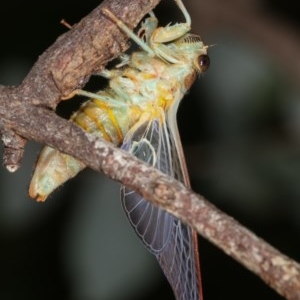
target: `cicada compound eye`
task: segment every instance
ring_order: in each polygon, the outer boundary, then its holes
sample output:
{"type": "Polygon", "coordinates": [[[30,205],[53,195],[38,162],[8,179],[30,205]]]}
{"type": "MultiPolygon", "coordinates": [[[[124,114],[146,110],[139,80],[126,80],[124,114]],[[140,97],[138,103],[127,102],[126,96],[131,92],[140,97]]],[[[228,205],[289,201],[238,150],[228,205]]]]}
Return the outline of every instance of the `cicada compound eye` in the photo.
{"type": "Polygon", "coordinates": [[[198,65],[201,72],[205,72],[209,67],[210,63],[210,59],[208,55],[204,54],[203,54],[198,57],[198,65]]]}

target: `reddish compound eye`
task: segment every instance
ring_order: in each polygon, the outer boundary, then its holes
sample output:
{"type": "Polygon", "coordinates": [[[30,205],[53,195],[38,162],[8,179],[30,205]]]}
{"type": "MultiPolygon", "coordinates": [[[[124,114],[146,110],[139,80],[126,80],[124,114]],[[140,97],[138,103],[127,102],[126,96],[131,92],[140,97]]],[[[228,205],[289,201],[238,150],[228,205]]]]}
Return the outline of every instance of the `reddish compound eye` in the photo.
{"type": "Polygon", "coordinates": [[[210,62],[209,56],[205,54],[203,54],[198,57],[198,62],[199,68],[201,72],[204,72],[209,68],[210,62]]]}

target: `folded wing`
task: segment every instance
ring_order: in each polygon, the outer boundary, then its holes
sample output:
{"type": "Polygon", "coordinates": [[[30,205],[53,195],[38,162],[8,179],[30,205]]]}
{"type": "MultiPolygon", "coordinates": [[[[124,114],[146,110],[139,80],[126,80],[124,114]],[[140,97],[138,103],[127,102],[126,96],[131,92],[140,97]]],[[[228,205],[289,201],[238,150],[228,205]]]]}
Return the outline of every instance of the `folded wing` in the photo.
{"type": "MultiPolygon", "coordinates": [[[[195,248],[195,242],[192,230],[170,214],[159,208],[153,205],[134,191],[122,185],[121,192],[122,203],[125,212],[136,233],[143,242],[149,251],[155,255],[173,290],[177,300],[200,300],[199,282],[197,250],[195,248]]],[[[183,176],[173,135],[169,129],[167,123],[158,118],[142,124],[125,138],[122,148],[166,174],[183,182],[183,176]]]]}

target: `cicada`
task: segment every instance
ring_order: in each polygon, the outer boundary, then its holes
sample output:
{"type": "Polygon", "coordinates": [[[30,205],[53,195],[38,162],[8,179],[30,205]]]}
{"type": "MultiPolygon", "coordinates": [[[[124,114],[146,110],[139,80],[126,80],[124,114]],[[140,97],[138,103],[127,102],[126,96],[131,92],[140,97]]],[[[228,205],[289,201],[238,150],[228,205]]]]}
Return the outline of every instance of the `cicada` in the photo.
{"type": "MultiPolygon", "coordinates": [[[[94,134],[122,148],[150,165],[190,186],[189,180],[176,120],[176,114],[180,102],[191,86],[199,73],[203,72],[209,67],[208,49],[199,36],[190,33],[191,19],[181,0],[175,1],[185,17],[185,22],[167,25],[166,27],[158,27],[158,20],[152,11],[145,20],[136,34],[131,30],[109,10],[102,11],[112,21],[139,46],[140,50],[127,55],[122,55],[120,64],[110,70],[106,69],[99,74],[109,79],[108,87],[96,93],[77,91],[78,94],[90,97],[70,119],[86,131],[94,134]]],[[[150,252],[154,254],[170,284],[177,300],[196,300],[202,299],[197,239],[196,232],[165,211],[151,204],[133,190],[122,185],[121,197],[124,210],[134,230],[150,252]]],[[[85,168],[84,164],[76,159],[53,148],[45,147],[41,152],[29,189],[30,196],[43,202],[53,190],[85,168]]]]}

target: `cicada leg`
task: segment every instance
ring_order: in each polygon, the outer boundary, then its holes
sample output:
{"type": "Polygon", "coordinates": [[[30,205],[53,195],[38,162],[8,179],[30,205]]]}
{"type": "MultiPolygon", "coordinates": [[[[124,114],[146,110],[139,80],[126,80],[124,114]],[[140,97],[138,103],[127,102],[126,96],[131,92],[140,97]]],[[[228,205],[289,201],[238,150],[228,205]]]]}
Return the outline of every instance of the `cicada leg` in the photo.
{"type": "Polygon", "coordinates": [[[167,26],[165,27],[158,27],[158,21],[153,12],[150,12],[150,17],[145,20],[142,26],[137,35],[121,20],[110,11],[107,9],[103,9],[102,12],[112,20],[122,30],[146,52],[151,56],[156,56],[162,59],[171,63],[177,63],[178,60],[172,50],[166,45],[164,43],[172,42],[181,37],[190,31],[191,25],[191,20],[190,16],[185,7],[182,0],[174,0],[182,12],[185,18],[185,22],[167,26]]]}
{"type": "Polygon", "coordinates": [[[150,39],[154,31],[158,26],[158,20],[155,16],[153,12],[150,12],[149,15],[151,15],[147,18],[145,20],[142,24],[140,29],[138,31],[138,37],[142,39],[145,43],[149,44],[150,43],[150,39]]]}
{"type": "Polygon", "coordinates": [[[185,22],[183,23],[177,23],[173,25],[169,25],[165,27],[159,27],[154,30],[152,35],[151,38],[150,45],[155,44],[161,44],[173,41],[179,38],[191,30],[191,18],[184,5],[182,1],[180,0],[175,0],[176,3],[183,14],[185,18],[185,22]]]}
{"type": "Polygon", "coordinates": [[[172,42],[183,36],[190,31],[191,27],[191,18],[184,5],[181,0],[174,0],[183,14],[185,18],[185,22],[181,23],[177,23],[173,25],[169,25],[165,27],[157,27],[153,32],[149,41],[149,45],[156,55],[162,59],[171,63],[177,63],[181,60],[176,57],[176,53],[174,53],[174,50],[169,47],[166,43],[172,42]]]}
{"type": "Polygon", "coordinates": [[[130,56],[125,53],[121,53],[118,58],[120,59],[120,63],[115,66],[116,68],[120,68],[126,65],[130,62],[130,56]]]}
{"type": "Polygon", "coordinates": [[[124,23],[116,16],[110,11],[107,9],[103,9],[102,12],[108,17],[123,31],[135,42],[145,51],[151,56],[155,56],[155,54],[153,51],[146,42],[145,42],[137,35],[124,23]]]}
{"type": "Polygon", "coordinates": [[[77,95],[84,96],[89,98],[101,100],[103,102],[105,102],[111,106],[120,107],[124,106],[125,107],[129,107],[127,106],[129,105],[124,102],[116,100],[113,100],[113,99],[109,97],[105,97],[105,95],[101,94],[101,95],[96,93],[90,92],[84,90],[78,89],[77,89],[67,96],[63,98],[63,100],[67,100],[77,95]]]}

